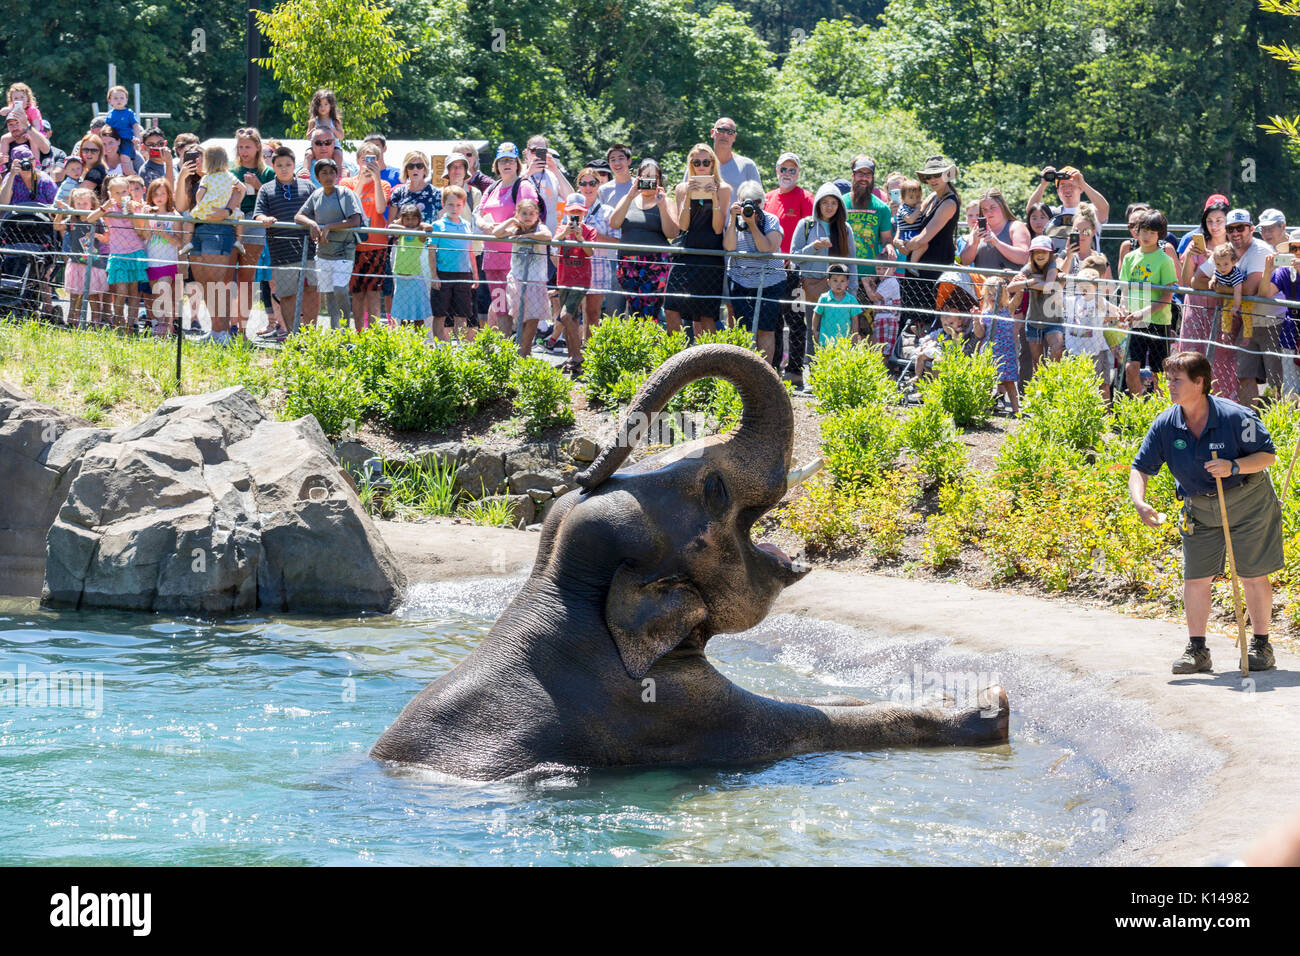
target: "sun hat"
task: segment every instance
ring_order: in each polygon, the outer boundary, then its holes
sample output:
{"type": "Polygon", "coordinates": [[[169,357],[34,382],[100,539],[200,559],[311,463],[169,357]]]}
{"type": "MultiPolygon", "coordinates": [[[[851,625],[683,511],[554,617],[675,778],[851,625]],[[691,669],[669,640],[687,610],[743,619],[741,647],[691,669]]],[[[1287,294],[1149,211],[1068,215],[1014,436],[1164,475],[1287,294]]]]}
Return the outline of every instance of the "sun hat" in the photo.
{"type": "Polygon", "coordinates": [[[1042,249],[1050,252],[1054,250],[1054,246],[1051,238],[1043,235],[1032,238],[1030,245],[1030,252],[1042,249]]]}
{"type": "Polygon", "coordinates": [[[1230,226],[1239,224],[1254,225],[1249,211],[1241,208],[1231,210],[1227,213],[1226,220],[1226,225],[1230,226]]]}
{"type": "Polygon", "coordinates": [[[957,177],[957,166],[949,161],[943,155],[935,155],[928,158],[922,168],[917,170],[917,178],[923,178],[929,176],[939,176],[948,181],[954,181],[957,177]]]}
{"type": "Polygon", "coordinates": [[[1286,225],[1286,218],[1283,212],[1275,208],[1269,208],[1261,212],[1258,225],[1263,226],[1267,226],[1286,225]]]}

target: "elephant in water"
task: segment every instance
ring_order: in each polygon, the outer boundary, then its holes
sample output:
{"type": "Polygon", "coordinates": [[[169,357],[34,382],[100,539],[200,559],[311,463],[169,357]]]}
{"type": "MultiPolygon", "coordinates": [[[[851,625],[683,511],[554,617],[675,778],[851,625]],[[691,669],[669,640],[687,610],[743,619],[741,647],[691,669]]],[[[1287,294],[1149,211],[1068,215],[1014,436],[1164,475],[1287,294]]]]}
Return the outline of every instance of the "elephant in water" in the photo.
{"type": "Polygon", "coordinates": [[[630,405],[617,441],[577,478],[581,487],[558,500],[545,522],[531,576],[468,659],[418,693],[372,748],[375,759],[416,764],[468,779],[498,779],[547,763],[586,767],[762,761],[810,751],[932,745],[972,745],[1007,740],[1009,706],[999,687],[983,688],[974,707],[961,709],[939,702],[910,708],[843,697],[801,701],[766,698],[734,685],[709,663],[704,648],[713,634],[745,631],[764,619],[778,593],[808,573],[774,546],[752,542],[750,527],[808,472],[792,472],[793,416],[789,397],[773,369],[753,352],[734,346],[717,344],[691,347],[668,360],[649,378],[630,405]],[[744,402],[741,422],[733,432],[670,447],[619,472],[636,441],[628,426],[653,419],[683,386],[707,376],[732,381],[744,402]]]}

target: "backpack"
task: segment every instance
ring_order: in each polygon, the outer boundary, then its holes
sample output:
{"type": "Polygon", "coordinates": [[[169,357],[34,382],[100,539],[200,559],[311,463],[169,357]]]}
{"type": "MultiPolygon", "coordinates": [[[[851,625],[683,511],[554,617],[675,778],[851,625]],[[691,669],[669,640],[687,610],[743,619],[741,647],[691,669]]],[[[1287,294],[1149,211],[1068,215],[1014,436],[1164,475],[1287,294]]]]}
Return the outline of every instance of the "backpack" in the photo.
{"type": "MultiPolygon", "coordinates": [[[[517,207],[520,187],[525,177],[516,177],[511,190],[511,197],[512,203],[517,207]]],[[[540,192],[537,192],[537,201],[539,208],[540,220],[545,223],[547,216],[547,209],[545,201],[542,197],[540,192]]],[[[499,180],[493,187],[491,191],[493,193],[499,190],[500,186],[499,180]]],[[[534,185],[535,192],[537,191],[534,185]]]]}

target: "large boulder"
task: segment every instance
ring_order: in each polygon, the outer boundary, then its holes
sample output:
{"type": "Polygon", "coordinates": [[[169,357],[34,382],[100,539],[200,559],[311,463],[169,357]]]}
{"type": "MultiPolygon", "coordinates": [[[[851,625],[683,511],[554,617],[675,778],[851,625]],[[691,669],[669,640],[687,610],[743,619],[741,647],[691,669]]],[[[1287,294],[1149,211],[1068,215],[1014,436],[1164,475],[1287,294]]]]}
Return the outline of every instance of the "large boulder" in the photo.
{"type": "Polygon", "coordinates": [[[91,427],[83,420],[36,401],[10,385],[0,381],[0,595],[34,596],[40,593],[46,561],[46,535],[76,475],[84,450],[105,440],[111,434],[105,429],[91,427]]]}
{"type": "Polygon", "coordinates": [[[87,450],[48,534],[43,602],[56,606],[93,606],[195,613],[235,613],[258,609],[322,612],[389,609],[398,601],[406,580],[367,515],[318,424],[309,416],[288,423],[269,420],[245,389],[234,387],[215,393],[169,399],[144,421],[87,450]]]}

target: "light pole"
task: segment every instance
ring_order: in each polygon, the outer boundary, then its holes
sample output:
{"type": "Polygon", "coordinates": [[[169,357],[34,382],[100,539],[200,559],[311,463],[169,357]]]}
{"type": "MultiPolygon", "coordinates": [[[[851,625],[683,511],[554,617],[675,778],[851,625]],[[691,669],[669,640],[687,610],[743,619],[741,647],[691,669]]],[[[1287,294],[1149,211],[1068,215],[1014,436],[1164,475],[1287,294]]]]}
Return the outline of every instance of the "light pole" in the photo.
{"type": "Polygon", "coordinates": [[[246,124],[252,127],[259,127],[259,68],[255,60],[260,56],[260,33],[258,28],[256,14],[259,8],[259,0],[250,0],[247,12],[246,47],[246,103],[245,108],[246,124]]]}

